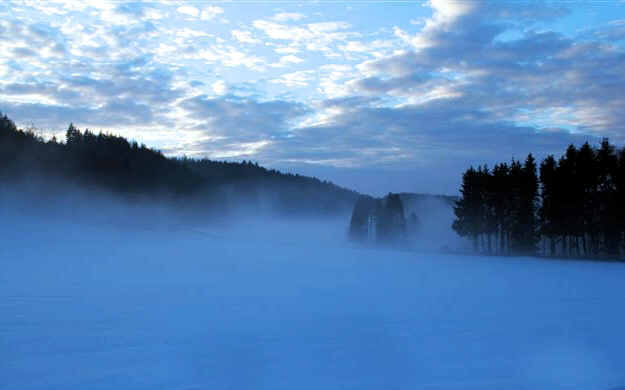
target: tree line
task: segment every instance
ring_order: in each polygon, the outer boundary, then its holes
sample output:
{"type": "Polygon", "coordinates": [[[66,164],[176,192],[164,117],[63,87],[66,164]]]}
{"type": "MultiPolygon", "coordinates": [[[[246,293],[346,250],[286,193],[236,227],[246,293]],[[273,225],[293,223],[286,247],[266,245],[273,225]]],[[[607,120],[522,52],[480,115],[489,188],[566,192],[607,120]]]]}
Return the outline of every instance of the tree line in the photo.
{"type": "Polygon", "coordinates": [[[349,230],[349,237],[352,241],[382,244],[399,244],[406,239],[407,223],[403,203],[399,194],[390,193],[382,198],[375,198],[370,196],[362,195],[357,199],[351,216],[349,230]]]}
{"type": "Polygon", "coordinates": [[[523,163],[515,160],[495,165],[492,170],[485,166],[471,167],[463,173],[460,191],[461,195],[454,208],[455,218],[452,227],[460,236],[471,238],[476,252],[503,255],[508,254],[618,259],[624,253],[625,213],[625,148],[619,150],[605,138],[598,147],[593,147],[587,142],[578,148],[571,144],[559,159],[550,154],[538,165],[531,153],[523,163]]]}
{"type": "Polygon", "coordinates": [[[214,161],[207,159],[173,158],[164,156],[161,152],[116,135],[101,132],[96,134],[87,129],[82,131],[70,123],[63,140],[51,139],[46,141],[32,131],[18,129],[14,122],[5,115],[0,115],[0,183],[23,180],[47,179],[59,179],[55,185],[62,186],[65,182],[111,192],[118,195],[148,197],[178,201],[182,204],[221,210],[245,205],[252,211],[261,207],[273,212],[292,214],[299,213],[319,213],[332,214],[349,210],[359,195],[355,192],[316,178],[287,173],[265,168],[249,161],[235,162],[214,161]]]}

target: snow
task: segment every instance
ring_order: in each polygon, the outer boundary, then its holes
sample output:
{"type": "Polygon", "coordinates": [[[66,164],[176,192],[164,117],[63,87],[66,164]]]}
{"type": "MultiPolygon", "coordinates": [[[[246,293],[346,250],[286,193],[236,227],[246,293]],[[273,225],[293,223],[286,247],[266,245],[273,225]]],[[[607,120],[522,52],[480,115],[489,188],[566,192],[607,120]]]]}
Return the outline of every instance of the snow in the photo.
{"type": "Polygon", "coordinates": [[[325,228],[322,223],[249,221],[234,224],[239,228],[210,226],[190,229],[140,229],[21,221],[0,225],[0,390],[57,389],[318,389],[562,389],[607,390],[625,386],[625,310],[625,266],[621,264],[515,258],[488,258],[361,248],[344,243],[345,220],[325,228]]]}

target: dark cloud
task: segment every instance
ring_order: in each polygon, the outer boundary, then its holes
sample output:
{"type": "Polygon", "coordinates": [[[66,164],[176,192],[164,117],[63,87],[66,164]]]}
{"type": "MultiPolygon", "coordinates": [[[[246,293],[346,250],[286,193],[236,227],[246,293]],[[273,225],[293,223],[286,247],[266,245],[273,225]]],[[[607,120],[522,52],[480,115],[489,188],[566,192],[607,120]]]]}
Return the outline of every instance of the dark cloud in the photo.
{"type": "Polygon", "coordinates": [[[36,57],[37,53],[33,50],[29,48],[23,47],[17,47],[12,50],[12,53],[14,57],[21,57],[19,58],[28,57],[36,57]]]}
{"type": "Polygon", "coordinates": [[[502,33],[539,20],[547,20],[566,14],[565,9],[539,5],[522,13],[517,5],[510,3],[495,6],[489,1],[486,6],[480,1],[472,10],[441,26],[432,26],[415,38],[425,43],[425,47],[370,63],[365,67],[377,75],[352,82],[351,86],[358,92],[372,94],[399,94],[406,98],[424,96],[438,88],[452,96],[464,96],[461,102],[454,100],[454,105],[461,104],[474,112],[466,118],[474,118],[477,111],[490,111],[497,119],[521,122],[519,110],[533,111],[535,116],[546,115],[548,111],[568,111],[550,119],[553,124],[577,128],[580,133],[597,133],[625,140],[625,98],[620,91],[625,90],[625,51],[622,47],[603,42],[578,42],[557,32],[525,29],[518,38],[499,39],[502,33]]]}
{"type": "Polygon", "coordinates": [[[537,129],[533,127],[516,125],[512,122],[502,121],[485,112],[471,109],[470,105],[460,99],[450,99],[426,104],[393,108],[351,107],[325,125],[297,129],[297,137],[280,139],[258,153],[261,160],[280,167],[299,167],[309,172],[325,172],[345,184],[355,184],[345,168],[357,166],[357,171],[369,171],[377,175],[387,171],[389,177],[404,179],[390,182],[384,178],[371,176],[369,185],[355,187],[368,191],[385,182],[387,191],[414,190],[427,192],[435,182],[438,191],[454,193],[459,182],[459,173],[470,165],[487,164],[492,167],[496,163],[514,158],[523,160],[529,152],[541,158],[549,154],[559,154],[571,143],[578,145],[586,141],[597,144],[599,137],[587,134],[576,134],[564,129],[537,129]],[[319,168],[328,165],[334,165],[340,168],[319,168]]]}
{"type": "Polygon", "coordinates": [[[205,128],[212,134],[224,135],[241,142],[251,142],[274,137],[285,136],[289,128],[289,122],[309,112],[310,109],[306,106],[298,103],[278,100],[261,102],[251,99],[229,95],[224,97],[212,98],[205,96],[198,96],[184,100],[180,106],[188,111],[193,118],[204,121],[198,128],[205,128]]]}
{"type": "Polygon", "coordinates": [[[609,25],[598,28],[592,30],[592,38],[604,41],[609,41],[616,42],[625,39],[625,19],[613,22],[609,25]]]}

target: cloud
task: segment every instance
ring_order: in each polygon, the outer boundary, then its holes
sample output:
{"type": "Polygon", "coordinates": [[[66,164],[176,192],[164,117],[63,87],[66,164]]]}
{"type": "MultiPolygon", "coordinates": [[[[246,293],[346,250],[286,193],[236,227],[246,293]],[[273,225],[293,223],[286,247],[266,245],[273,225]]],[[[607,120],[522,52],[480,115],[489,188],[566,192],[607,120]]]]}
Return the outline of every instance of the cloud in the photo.
{"type": "Polygon", "coordinates": [[[340,49],[344,51],[351,52],[366,52],[370,50],[366,45],[361,42],[355,41],[350,41],[345,45],[340,46],[340,49]]]}
{"type": "Polygon", "coordinates": [[[181,6],[177,8],[177,12],[181,13],[182,14],[194,17],[196,17],[200,15],[200,11],[195,7],[186,5],[185,6],[181,6]]]}
{"type": "Polygon", "coordinates": [[[227,92],[227,88],[228,89],[226,84],[223,80],[219,80],[215,82],[211,86],[213,90],[217,95],[223,95],[227,92]]]}
{"type": "Polygon", "coordinates": [[[495,117],[515,121],[520,125],[535,125],[539,122],[548,127],[575,127],[583,133],[597,132],[622,138],[625,130],[619,110],[625,106],[625,100],[615,91],[625,87],[625,76],[618,70],[623,64],[625,53],[622,48],[603,44],[577,42],[559,33],[528,28],[531,22],[557,17],[567,11],[545,7],[537,7],[521,12],[515,4],[486,7],[481,2],[445,4],[434,2],[435,10],[433,17],[427,20],[422,31],[412,36],[396,28],[394,32],[413,46],[413,50],[377,60],[365,62],[359,66],[365,77],[349,82],[353,93],[378,94],[403,98],[408,103],[423,103],[433,99],[446,99],[462,97],[472,104],[474,109],[492,113],[495,117]],[[498,40],[498,36],[519,26],[525,27],[515,39],[498,40]],[[540,120],[528,120],[527,111],[540,120]],[[515,23],[508,23],[507,18],[515,18],[515,23]]]}
{"type": "Polygon", "coordinates": [[[203,136],[196,137],[195,141],[185,145],[185,149],[193,151],[198,155],[209,156],[215,158],[239,157],[245,155],[259,155],[261,151],[273,144],[279,139],[288,137],[292,125],[292,121],[308,113],[310,109],[302,104],[279,100],[267,101],[258,101],[253,99],[227,95],[215,98],[200,95],[182,101],[180,105],[195,121],[194,131],[202,132],[203,136]]]}
{"type": "Polygon", "coordinates": [[[248,98],[243,98],[232,95],[228,95],[218,98],[212,98],[200,95],[181,101],[180,106],[186,110],[192,118],[201,121],[198,127],[203,127],[215,133],[226,135],[235,139],[250,142],[256,142],[259,138],[279,135],[290,130],[289,122],[309,112],[309,108],[301,104],[297,103],[279,100],[267,101],[259,101],[248,98]]]}
{"type": "Polygon", "coordinates": [[[277,53],[282,54],[297,54],[301,50],[296,47],[286,46],[288,47],[283,46],[281,47],[277,47],[273,50],[277,53]]]}
{"type": "Polygon", "coordinates": [[[36,57],[37,53],[33,50],[29,48],[23,47],[15,47],[17,48],[13,48],[12,53],[14,56],[19,57],[36,57]]]}
{"type": "Polygon", "coordinates": [[[223,14],[224,12],[223,8],[216,6],[210,6],[206,7],[202,10],[200,18],[203,20],[211,20],[218,16],[219,15],[223,14]]]}
{"type": "Polygon", "coordinates": [[[285,74],[282,75],[278,78],[270,80],[271,83],[277,84],[281,84],[289,88],[302,87],[308,86],[310,81],[313,80],[314,76],[316,72],[311,70],[306,70],[304,71],[298,71],[285,74]]]}
{"type": "Polygon", "coordinates": [[[238,41],[244,43],[257,44],[261,42],[260,40],[253,37],[250,31],[236,30],[232,30],[232,36],[238,41]]]}
{"type": "Polygon", "coordinates": [[[285,25],[262,20],[257,20],[253,22],[253,26],[258,29],[261,30],[272,39],[283,40],[288,40],[299,41],[313,38],[314,33],[306,28],[285,25]]]}
{"type": "Polygon", "coordinates": [[[278,13],[278,14],[273,15],[272,20],[279,22],[298,21],[306,17],[305,15],[298,13],[278,13]]]}
{"type": "Polygon", "coordinates": [[[335,52],[335,44],[346,41],[347,39],[360,37],[359,33],[351,31],[347,31],[352,25],[343,21],[311,23],[304,25],[291,25],[276,23],[264,20],[255,20],[252,24],[254,28],[263,31],[270,39],[282,41],[289,41],[292,46],[304,45],[308,51],[321,52],[327,57],[332,57],[341,56],[335,52]]]}
{"type": "Polygon", "coordinates": [[[285,67],[292,64],[297,64],[303,62],[304,62],[304,60],[294,55],[287,55],[282,57],[281,57],[279,61],[277,63],[271,64],[271,66],[280,68],[281,67],[285,67]]]}
{"type": "Polygon", "coordinates": [[[336,21],[329,9],[307,15],[283,11],[265,19],[236,19],[236,28],[223,30],[206,21],[222,17],[224,9],[206,3],[136,2],[83,1],[17,2],[0,8],[0,109],[19,120],[59,129],[71,122],[153,140],[170,153],[227,157],[249,156],[266,163],[373,170],[374,166],[396,172],[409,166],[431,178],[436,165],[441,166],[438,180],[456,184],[460,171],[470,164],[520,158],[530,150],[537,153],[560,152],[568,144],[607,135],[617,142],[625,142],[625,75],[624,20],[616,20],[571,31],[566,28],[569,2],[531,3],[433,0],[426,3],[432,14],[424,18],[409,12],[392,19],[378,18],[373,28],[355,10],[336,21]]]}

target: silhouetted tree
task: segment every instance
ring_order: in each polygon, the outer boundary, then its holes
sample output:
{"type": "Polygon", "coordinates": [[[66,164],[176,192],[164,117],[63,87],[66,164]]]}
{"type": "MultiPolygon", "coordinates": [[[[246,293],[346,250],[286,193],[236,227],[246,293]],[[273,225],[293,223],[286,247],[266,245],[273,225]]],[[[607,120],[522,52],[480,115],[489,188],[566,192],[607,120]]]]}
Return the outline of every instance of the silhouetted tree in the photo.
{"type": "Polygon", "coordinates": [[[549,155],[540,165],[541,199],[541,206],[539,210],[540,229],[540,233],[549,240],[549,254],[553,256],[557,254],[556,249],[557,238],[560,234],[558,221],[556,215],[557,215],[558,199],[556,177],[557,162],[553,156],[549,155]]]}
{"type": "Polygon", "coordinates": [[[469,237],[473,243],[474,250],[478,251],[478,236],[481,231],[482,219],[481,209],[483,204],[482,191],[479,187],[478,172],[472,167],[463,173],[461,189],[461,197],[456,203],[454,209],[455,219],[452,226],[453,230],[463,237],[469,237]]]}
{"type": "Polygon", "coordinates": [[[470,168],[464,174],[460,191],[462,195],[455,208],[456,219],[452,226],[459,235],[470,237],[474,242],[475,249],[491,252],[491,235],[498,244],[498,253],[536,254],[540,242],[542,254],[553,256],[606,257],[615,258],[621,255],[625,231],[625,174],[625,148],[617,153],[614,146],[605,138],[599,148],[594,148],[587,142],[578,149],[571,144],[558,162],[553,156],[548,156],[540,165],[540,177],[537,176],[535,159],[530,153],[523,165],[513,159],[510,164],[496,164],[491,174],[486,167],[470,168]]]}

